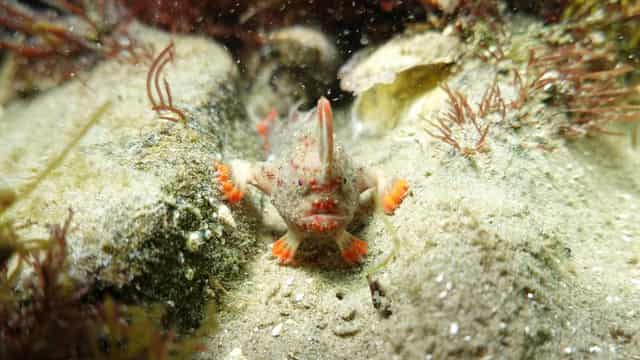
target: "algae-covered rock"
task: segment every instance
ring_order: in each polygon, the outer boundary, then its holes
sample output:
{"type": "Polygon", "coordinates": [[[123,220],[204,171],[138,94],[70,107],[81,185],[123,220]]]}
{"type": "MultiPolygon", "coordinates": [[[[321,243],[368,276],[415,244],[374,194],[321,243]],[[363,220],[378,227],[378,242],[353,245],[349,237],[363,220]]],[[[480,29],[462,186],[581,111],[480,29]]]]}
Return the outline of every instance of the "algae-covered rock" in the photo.
{"type": "Polygon", "coordinates": [[[353,110],[354,121],[360,122],[366,131],[376,132],[394,127],[407,109],[408,104],[417,96],[437,86],[440,81],[448,75],[447,66],[456,62],[462,56],[462,45],[456,37],[429,31],[423,33],[407,34],[395,38],[376,49],[365,49],[351,58],[339,71],[341,89],[357,94],[353,110]]]}
{"type": "MultiPolygon", "coordinates": [[[[101,64],[88,75],[47,92],[29,102],[17,102],[7,107],[0,121],[0,170],[9,185],[18,191],[54,157],[88,120],[91,113],[105,102],[112,105],[67,157],[28,198],[23,200],[9,215],[24,225],[20,233],[26,238],[36,237],[45,232],[45,224],[62,222],[69,207],[74,211],[73,224],[69,237],[71,273],[83,282],[97,282],[100,287],[120,291],[125,298],[167,303],[171,315],[183,328],[194,326],[201,317],[203,305],[219,282],[239,274],[241,266],[250,257],[255,245],[254,228],[242,205],[230,211],[221,203],[211,163],[225,155],[251,157],[254,151],[246,131],[244,111],[237,99],[237,69],[229,54],[220,46],[208,40],[194,37],[175,37],[176,59],[165,68],[166,78],[172,89],[173,103],[187,114],[187,125],[160,120],[152,110],[144,88],[148,65],[131,66],[111,60],[101,64]],[[228,216],[234,217],[234,226],[228,226],[228,216]]],[[[135,26],[135,33],[141,41],[151,43],[159,50],[172,40],[166,35],[135,26]]]]}

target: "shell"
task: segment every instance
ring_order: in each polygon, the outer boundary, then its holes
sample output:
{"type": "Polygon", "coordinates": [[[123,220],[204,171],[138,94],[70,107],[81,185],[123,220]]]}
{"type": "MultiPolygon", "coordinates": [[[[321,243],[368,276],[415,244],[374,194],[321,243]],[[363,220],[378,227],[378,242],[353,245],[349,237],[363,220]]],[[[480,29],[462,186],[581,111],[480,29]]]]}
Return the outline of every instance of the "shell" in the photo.
{"type": "Polygon", "coordinates": [[[392,84],[398,75],[403,72],[420,66],[453,64],[461,55],[461,44],[457,37],[444,35],[438,32],[429,31],[415,35],[404,35],[393,39],[375,50],[367,49],[354,55],[339,71],[340,85],[343,90],[350,91],[356,94],[361,94],[379,84],[392,84]]]}
{"type": "Polygon", "coordinates": [[[422,33],[397,37],[376,49],[365,49],[357,54],[341,68],[339,74],[341,89],[356,93],[357,97],[353,107],[352,117],[356,130],[375,133],[394,127],[405,112],[412,99],[436,87],[441,79],[448,75],[447,66],[456,62],[462,55],[462,46],[458,38],[429,31],[422,33]]]}

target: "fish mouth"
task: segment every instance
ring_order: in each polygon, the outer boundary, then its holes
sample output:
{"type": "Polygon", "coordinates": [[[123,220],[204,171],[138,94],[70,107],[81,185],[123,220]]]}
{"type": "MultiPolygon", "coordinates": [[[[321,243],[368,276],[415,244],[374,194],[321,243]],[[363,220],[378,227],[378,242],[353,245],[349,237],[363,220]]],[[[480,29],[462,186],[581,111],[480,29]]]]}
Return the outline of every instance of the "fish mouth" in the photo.
{"type": "Polygon", "coordinates": [[[319,213],[317,214],[309,215],[302,218],[303,223],[304,222],[317,220],[320,221],[325,220],[329,220],[342,221],[346,219],[346,216],[337,214],[325,214],[319,213]]]}
{"type": "Polygon", "coordinates": [[[335,214],[314,214],[306,216],[301,219],[300,224],[303,229],[308,232],[328,232],[336,230],[342,227],[347,220],[346,216],[335,214]]]}

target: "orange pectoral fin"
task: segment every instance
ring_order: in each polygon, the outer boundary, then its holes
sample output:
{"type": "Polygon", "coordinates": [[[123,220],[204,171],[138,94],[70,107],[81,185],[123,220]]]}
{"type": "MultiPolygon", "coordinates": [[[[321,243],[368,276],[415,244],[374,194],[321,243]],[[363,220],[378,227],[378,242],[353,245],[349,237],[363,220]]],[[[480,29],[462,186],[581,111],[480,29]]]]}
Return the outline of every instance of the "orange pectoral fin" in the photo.
{"type": "Polygon", "coordinates": [[[382,206],[385,213],[389,215],[392,215],[402,202],[406,196],[409,189],[409,185],[407,181],[402,179],[395,181],[390,190],[385,193],[382,198],[382,206]]]}
{"type": "Polygon", "coordinates": [[[235,204],[242,200],[244,193],[230,180],[231,174],[231,169],[226,165],[218,162],[214,164],[217,175],[217,179],[220,184],[219,189],[223,194],[225,199],[231,203],[231,204],[235,204]]]}

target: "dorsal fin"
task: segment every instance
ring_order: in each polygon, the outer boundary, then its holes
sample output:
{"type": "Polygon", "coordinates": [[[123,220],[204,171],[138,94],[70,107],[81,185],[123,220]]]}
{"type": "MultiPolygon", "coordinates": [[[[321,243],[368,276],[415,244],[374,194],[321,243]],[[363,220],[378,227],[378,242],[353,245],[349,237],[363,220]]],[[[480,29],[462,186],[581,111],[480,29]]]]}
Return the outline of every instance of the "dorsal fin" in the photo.
{"type": "Polygon", "coordinates": [[[333,137],[332,118],[331,105],[328,99],[321,97],[318,101],[317,106],[318,126],[319,154],[322,166],[322,180],[327,181],[330,179],[333,162],[333,137]]]}

